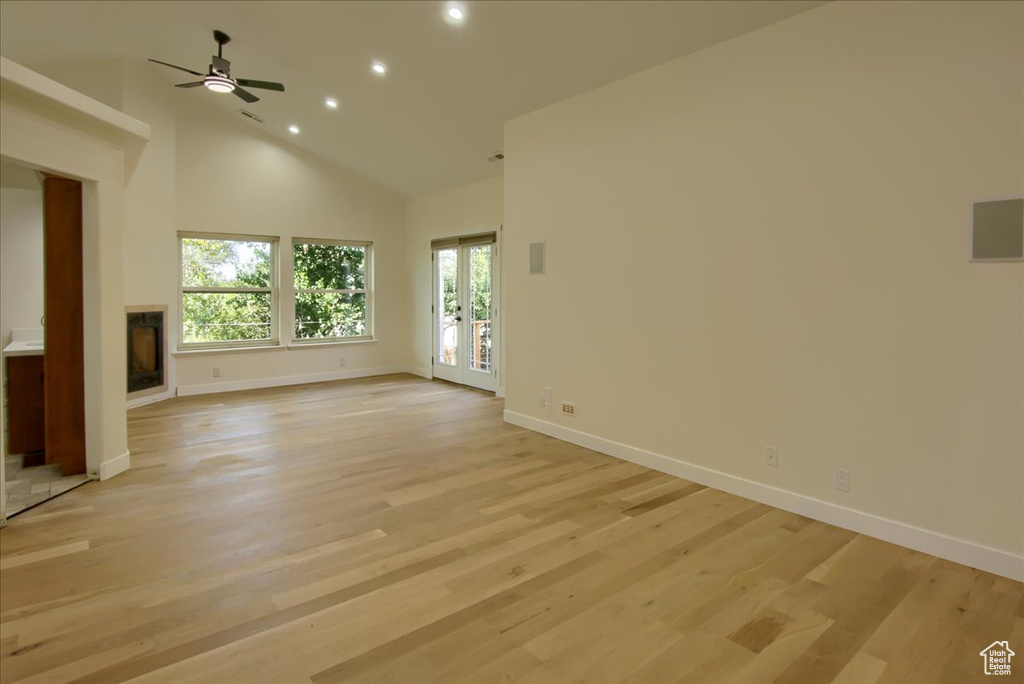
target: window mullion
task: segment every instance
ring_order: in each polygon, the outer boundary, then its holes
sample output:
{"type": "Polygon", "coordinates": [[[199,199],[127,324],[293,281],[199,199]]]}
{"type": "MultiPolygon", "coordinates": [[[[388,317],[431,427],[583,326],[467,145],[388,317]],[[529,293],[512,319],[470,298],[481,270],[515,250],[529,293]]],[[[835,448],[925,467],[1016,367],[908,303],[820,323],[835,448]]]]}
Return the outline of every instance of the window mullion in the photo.
{"type": "Polygon", "coordinates": [[[270,293],[274,290],[270,287],[211,287],[189,286],[187,287],[182,287],[182,292],[191,293],[221,293],[225,294],[238,293],[270,293]]]}

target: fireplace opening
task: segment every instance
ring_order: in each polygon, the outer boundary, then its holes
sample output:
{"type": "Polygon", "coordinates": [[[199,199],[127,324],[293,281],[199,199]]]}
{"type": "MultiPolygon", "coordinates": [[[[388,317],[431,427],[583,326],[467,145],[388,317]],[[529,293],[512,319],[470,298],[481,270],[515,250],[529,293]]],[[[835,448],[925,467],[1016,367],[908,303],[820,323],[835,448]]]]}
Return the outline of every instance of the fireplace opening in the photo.
{"type": "Polygon", "coordinates": [[[136,327],[132,332],[132,373],[149,373],[157,371],[158,367],[156,359],[158,350],[157,330],[154,326],[136,327]]]}
{"type": "Polygon", "coordinates": [[[153,392],[162,390],[166,387],[165,372],[166,347],[165,330],[165,307],[130,307],[126,314],[127,324],[127,357],[128,364],[127,391],[129,395],[147,390],[153,392]]]}

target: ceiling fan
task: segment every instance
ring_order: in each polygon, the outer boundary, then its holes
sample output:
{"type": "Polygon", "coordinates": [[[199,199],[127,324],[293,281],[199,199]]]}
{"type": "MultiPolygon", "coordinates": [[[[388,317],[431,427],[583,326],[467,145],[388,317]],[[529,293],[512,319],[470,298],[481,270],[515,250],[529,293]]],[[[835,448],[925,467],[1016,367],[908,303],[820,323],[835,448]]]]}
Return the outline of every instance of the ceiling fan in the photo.
{"type": "Polygon", "coordinates": [[[153,59],[149,61],[202,77],[201,81],[178,84],[175,87],[188,88],[203,86],[214,92],[223,93],[232,92],[247,103],[257,102],[260,98],[249,92],[240,86],[284,92],[285,88],[282,83],[236,78],[232,78],[230,74],[230,62],[222,57],[223,46],[232,40],[227,34],[218,30],[213,30],[214,40],[218,43],[218,54],[214,55],[207,74],[153,59]]]}

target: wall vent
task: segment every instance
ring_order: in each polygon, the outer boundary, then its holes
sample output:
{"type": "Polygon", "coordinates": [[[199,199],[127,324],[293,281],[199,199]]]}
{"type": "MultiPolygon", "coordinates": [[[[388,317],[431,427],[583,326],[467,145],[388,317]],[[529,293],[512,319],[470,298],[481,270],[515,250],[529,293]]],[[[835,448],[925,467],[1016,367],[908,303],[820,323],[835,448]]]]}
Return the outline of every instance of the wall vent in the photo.
{"type": "Polygon", "coordinates": [[[244,116],[258,123],[263,124],[265,123],[264,119],[255,114],[244,109],[240,109],[239,112],[244,116]]]}

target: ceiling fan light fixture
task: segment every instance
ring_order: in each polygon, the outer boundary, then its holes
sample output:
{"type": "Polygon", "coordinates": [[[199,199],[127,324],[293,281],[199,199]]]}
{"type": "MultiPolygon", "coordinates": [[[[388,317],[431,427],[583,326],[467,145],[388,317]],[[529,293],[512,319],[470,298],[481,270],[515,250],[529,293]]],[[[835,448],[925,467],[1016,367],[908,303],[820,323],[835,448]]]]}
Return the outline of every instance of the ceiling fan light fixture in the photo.
{"type": "Polygon", "coordinates": [[[209,75],[204,78],[203,85],[208,89],[214,92],[221,93],[229,93],[235,90],[236,85],[235,82],[230,79],[213,75],[209,75]]]}
{"type": "Polygon", "coordinates": [[[282,83],[252,79],[232,79],[231,74],[231,63],[223,57],[223,46],[230,41],[230,37],[222,31],[214,30],[214,38],[218,45],[217,53],[211,57],[211,63],[207,74],[159,60],[151,59],[149,61],[200,77],[201,80],[187,83],[176,84],[176,87],[189,89],[203,86],[211,91],[219,93],[232,93],[240,99],[249,104],[257,102],[261,99],[246,89],[252,88],[282,92],[286,91],[282,83]]]}

